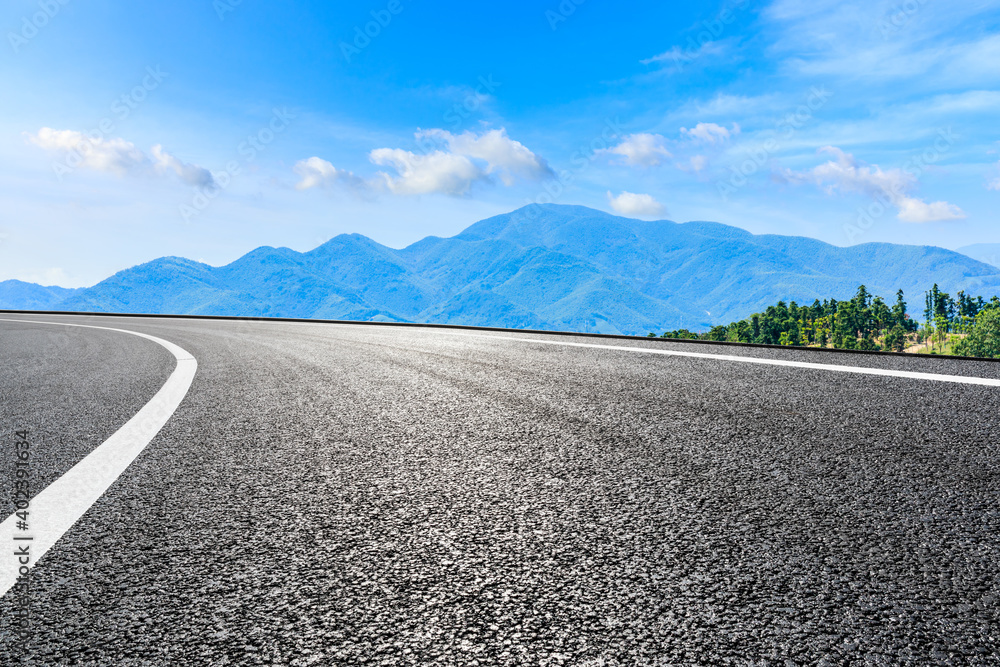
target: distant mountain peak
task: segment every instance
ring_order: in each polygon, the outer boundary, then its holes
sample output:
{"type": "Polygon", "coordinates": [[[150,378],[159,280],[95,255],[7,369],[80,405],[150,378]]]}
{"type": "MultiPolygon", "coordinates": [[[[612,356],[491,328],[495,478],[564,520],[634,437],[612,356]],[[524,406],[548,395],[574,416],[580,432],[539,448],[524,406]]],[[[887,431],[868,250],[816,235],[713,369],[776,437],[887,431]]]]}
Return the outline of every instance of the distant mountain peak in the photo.
{"type": "Polygon", "coordinates": [[[274,316],[390,321],[435,322],[635,334],[681,328],[700,329],[740,319],[779,300],[812,303],[815,299],[850,298],[862,282],[874,293],[891,299],[901,287],[914,308],[919,308],[924,290],[935,283],[950,293],[962,289],[987,296],[1000,292],[1000,269],[955,252],[939,248],[875,243],[844,248],[803,237],[759,235],[716,222],[640,221],[577,205],[534,204],[477,222],[452,238],[428,237],[397,251],[359,234],[341,234],[307,252],[263,246],[220,268],[178,257],[165,257],[122,271],[88,289],[65,290],[9,281],[0,283],[0,305],[10,308],[274,316]]]}

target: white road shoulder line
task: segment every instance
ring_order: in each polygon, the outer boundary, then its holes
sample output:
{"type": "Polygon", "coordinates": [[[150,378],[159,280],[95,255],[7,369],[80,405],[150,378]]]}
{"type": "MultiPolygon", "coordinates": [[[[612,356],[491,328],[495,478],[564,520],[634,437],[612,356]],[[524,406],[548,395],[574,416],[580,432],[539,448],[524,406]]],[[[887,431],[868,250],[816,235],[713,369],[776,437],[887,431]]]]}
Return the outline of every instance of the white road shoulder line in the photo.
{"type": "Polygon", "coordinates": [[[861,374],[973,385],[1000,387],[1000,379],[883,369],[843,365],[738,356],[734,355],[715,354],[612,345],[593,344],[497,335],[449,332],[448,335],[515,341],[538,344],[597,349],[722,361],[753,364],[800,368],[836,372],[861,374]]]}
{"type": "Polygon", "coordinates": [[[0,319],[11,322],[91,328],[124,333],[148,339],[167,349],[176,359],[176,367],[160,390],[134,417],[73,467],[30,500],[29,531],[18,530],[16,513],[7,518],[0,526],[0,596],[6,594],[17,582],[20,566],[12,545],[29,545],[30,559],[27,567],[33,567],[119,477],[143,450],[173,414],[187,393],[197,370],[197,361],[192,355],[173,343],[150,335],[122,329],[65,323],[8,319],[0,319]],[[32,540],[14,540],[27,537],[32,540]]]}

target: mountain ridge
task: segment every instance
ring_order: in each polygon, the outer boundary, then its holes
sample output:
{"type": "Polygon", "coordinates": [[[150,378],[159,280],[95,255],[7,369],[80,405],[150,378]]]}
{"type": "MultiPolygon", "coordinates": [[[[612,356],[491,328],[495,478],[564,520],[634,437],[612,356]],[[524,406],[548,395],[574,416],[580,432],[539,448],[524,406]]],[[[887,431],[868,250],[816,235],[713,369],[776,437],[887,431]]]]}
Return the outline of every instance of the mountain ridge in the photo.
{"type": "Polygon", "coordinates": [[[987,264],[1000,268],[1000,243],[981,243],[962,247],[956,251],[960,253],[987,264]]]}
{"type": "Polygon", "coordinates": [[[178,257],[164,257],[121,271],[92,287],[73,290],[0,282],[0,306],[11,309],[74,310],[101,312],[238,315],[446,323],[633,334],[680,328],[702,329],[740,319],[781,299],[812,303],[813,299],[849,298],[860,284],[889,299],[902,287],[913,308],[921,304],[923,291],[935,282],[949,292],[1000,293],[1000,268],[940,247],[871,243],[843,248],[806,237],[756,234],[716,222],[635,221],[582,206],[534,205],[476,222],[452,238],[427,237],[397,251],[360,234],[341,234],[306,252],[262,245],[220,268],[178,257]]]}

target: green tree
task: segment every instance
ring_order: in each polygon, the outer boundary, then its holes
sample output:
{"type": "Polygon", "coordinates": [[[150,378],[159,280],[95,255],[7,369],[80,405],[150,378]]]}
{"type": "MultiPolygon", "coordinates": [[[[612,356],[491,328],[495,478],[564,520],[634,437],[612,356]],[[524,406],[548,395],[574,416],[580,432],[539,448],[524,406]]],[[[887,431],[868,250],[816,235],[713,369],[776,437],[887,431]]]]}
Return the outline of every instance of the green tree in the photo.
{"type": "Polygon", "coordinates": [[[870,351],[875,351],[879,349],[878,345],[873,338],[870,333],[867,334],[858,342],[857,349],[861,350],[870,351]]]}
{"type": "Polygon", "coordinates": [[[892,307],[891,311],[892,321],[901,326],[908,331],[912,331],[916,329],[916,323],[907,316],[907,303],[904,297],[904,293],[901,288],[897,293],[896,303],[892,307]]]}
{"type": "Polygon", "coordinates": [[[730,327],[731,332],[735,330],[735,338],[736,342],[747,343],[752,342],[753,338],[752,331],[750,323],[745,320],[742,320],[737,323],[736,327],[730,327]]]}
{"type": "Polygon", "coordinates": [[[948,324],[948,318],[942,314],[936,316],[935,319],[936,341],[940,346],[942,352],[944,352],[944,347],[947,340],[948,324]]]}
{"type": "Polygon", "coordinates": [[[886,303],[881,297],[877,297],[872,301],[870,321],[874,328],[873,334],[880,336],[884,335],[884,332],[889,328],[893,321],[893,315],[886,303]]]}
{"type": "Polygon", "coordinates": [[[680,330],[666,331],[660,335],[661,338],[686,339],[697,339],[698,335],[686,329],[678,329],[680,330]]]}
{"type": "Polygon", "coordinates": [[[835,327],[836,335],[840,342],[837,347],[844,349],[856,349],[861,317],[858,311],[857,301],[853,300],[841,304],[838,310],[835,327]]]}
{"type": "Polygon", "coordinates": [[[925,293],[925,318],[922,330],[916,320],[907,316],[907,304],[902,290],[897,290],[895,302],[891,307],[884,299],[869,292],[862,284],[851,299],[838,302],[835,298],[820,302],[817,298],[811,305],[800,306],[796,301],[779,301],[765,310],[725,326],[716,326],[706,333],[696,334],[684,329],[660,334],[665,338],[695,338],[704,340],[787,345],[815,345],[840,349],[885,350],[904,351],[912,336],[919,342],[929,342],[933,353],[946,351],[950,345],[957,345],[962,335],[974,329],[979,315],[990,309],[1000,311],[1000,297],[994,296],[988,303],[981,297],[974,298],[960,291],[955,300],[936,285],[925,293]]]}
{"type": "Polygon", "coordinates": [[[714,341],[726,341],[727,335],[727,326],[718,325],[713,327],[705,337],[707,340],[714,341]]]}
{"type": "Polygon", "coordinates": [[[897,323],[885,336],[883,342],[883,349],[887,351],[900,352],[904,352],[907,341],[907,332],[901,324],[897,323]]]}
{"type": "Polygon", "coordinates": [[[976,316],[974,324],[968,336],[957,344],[955,350],[956,354],[967,356],[990,358],[1000,358],[1000,308],[992,308],[988,307],[976,316]]]}

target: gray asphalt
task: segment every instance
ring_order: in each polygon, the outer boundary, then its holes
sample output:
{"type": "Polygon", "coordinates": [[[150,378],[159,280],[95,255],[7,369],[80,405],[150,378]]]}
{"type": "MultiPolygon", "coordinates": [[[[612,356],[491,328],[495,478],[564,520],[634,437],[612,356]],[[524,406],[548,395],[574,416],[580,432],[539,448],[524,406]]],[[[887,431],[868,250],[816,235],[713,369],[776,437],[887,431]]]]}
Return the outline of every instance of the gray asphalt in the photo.
{"type": "MultiPolygon", "coordinates": [[[[10,630],[11,595],[0,600],[0,664],[173,665],[177,664],[410,665],[999,664],[1000,660],[1000,389],[468,337],[441,330],[272,323],[51,317],[147,332],[176,343],[196,356],[200,369],[182,406],[140,457],[32,572],[32,638],[22,646],[10,630]]],[[[27,423],[39,436],[37,471],[49,480],[120,426],[154,394],[173,367],[169,354],[146,340],[91,330],[53,332],[0,321],[0,423],[5,437],[27,423]]],[[[701,351],[1000,378],[1000,364],[771,350],[698,347],[701,351]]],[[[683,344],[572,339],[585,342],[692,350],[683,344]]]]}

